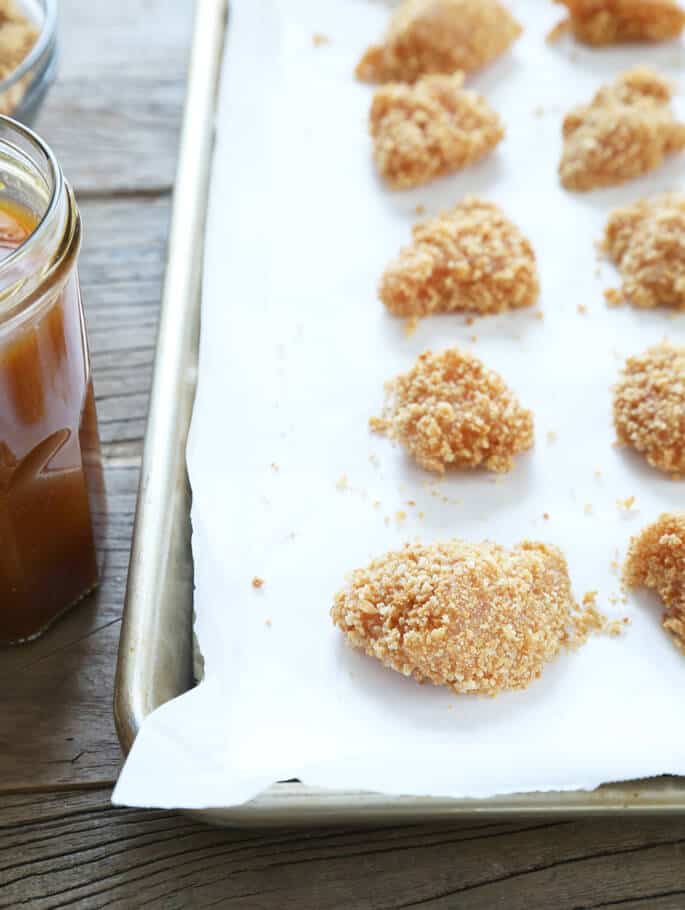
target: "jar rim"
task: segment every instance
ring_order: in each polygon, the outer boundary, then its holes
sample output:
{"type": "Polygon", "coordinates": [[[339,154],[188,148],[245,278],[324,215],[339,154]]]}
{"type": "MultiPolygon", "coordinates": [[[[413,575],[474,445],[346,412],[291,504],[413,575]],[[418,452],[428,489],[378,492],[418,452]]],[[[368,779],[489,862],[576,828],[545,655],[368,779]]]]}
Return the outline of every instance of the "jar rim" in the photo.
{"type": "Polygon", "coordinates": [[[0,137],[4,128],[8,134],[8,145],[12,145],[12,135],[25,143],[30,155],[43,160],[41,166],[47,187],[46,202],[33,229],[19,245],[0,259],[0,290],[4,284],[11,290],[7,300],[0,300],[0,328],[6,331],[16,318],[22,318],[33,310],[48,288],[60,280],[59,276],[70,267],[80,248],[81,232],[80,219],[73,194],[49,145],[27,126],[9,117],[0,115],[0,137]],[[25,272],[27,262],[42,249],[48,251],[44,259],[44,267],[28,273],[25,272]],[[25,281],[31,273],[33,279],[25,281]]]}
{"type": "Polygon", "coordinates": [[[26,238],[10,253],[0,260],[0,275],[5,268],[10,269],[22,255],[27,245],[41,239],[46,232],[47,226],[55,212],[64,187],[64,181],[61,169],[51,148],[33,130],[16,120],[6,115],[0,115],[0,128],[3,124],[8,128],[19,134],[45,158],[49,170],[50,188],[50,198],[36,226],[26,238]]]}
{"type": "Polygon", "coordinates": [[[0,81],[0,93],[5,91],[17,82],[32,69],[41,58],[50,45],[54,42],[57,30],[57,0],[44,0],[44,8],[45,14],[37,40],[18,66],[5,78],[0,81]]]}

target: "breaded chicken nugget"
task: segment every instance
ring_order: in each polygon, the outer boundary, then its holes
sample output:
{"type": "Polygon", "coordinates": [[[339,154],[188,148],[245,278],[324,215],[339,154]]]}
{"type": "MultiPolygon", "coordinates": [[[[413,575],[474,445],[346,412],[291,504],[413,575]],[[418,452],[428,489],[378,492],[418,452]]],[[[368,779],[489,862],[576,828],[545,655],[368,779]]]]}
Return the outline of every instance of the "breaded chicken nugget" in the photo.
{"type": "Polygon", "coordinates": [[[457,73],[451,76],[425,76],[412,86],[392,82],[376,90],[370,112],[370,131],[373,141],[373,155],[380,174],[392,188],[403,189],[426,183],[435,177],[459,170],[483,157],[504,137],[504,131],[499,118],[481,95],[463,89],[463,74],[457,73]]]}
{"type": "Polygon", "coordinates": [[[509,389],[498,374],[488,368],[472,354],[454,349],[449,349],[439,354],[427,351],[420,355],[413,367],[387,384],[388,402],[382,416],[370,419],[370,428],[402,443],[421,467],[439,473],[452,468],[464,469],[482,466],[496,472],[507,472],[513,467],[515,455],[531,448],[534,440],[533,413],[522,408],[513,392],[509,389]]]}
{"type": "Polygon", "coordinates": [[[356,68],[356,74],[359,79],[370,82],[383,82],[390,81],[413,82],[421,76],[429,74],[450,74],[458,70],[469,72],[482,67],[506,51],[521,33],[521,27],[504,5],[496,0],[405,0],[393,14],[384,43],[369,47],[356,68]]]}
{"type": "Polygon", "coordinates": [[[640,534],[632,538],[623,571],[624,582],[628,588],[645,587],[656,590],[666,608],[663,619],[663,626],[681,652],[685,655],[685,512],[663,513],[657,521],[643,529],[640,534]]]}
{"type": "Polygon", "coordinates": [[[401,250],[397,258],[388,265],[380,282],[379,297],[392,314],[403,316],[424,316],[432,313],[463,312],[490,314],[533,305],[538,298],[539,284],[534,252],[529,241],[495,204],[473,197],[469,197],[449,211],[417,224],[413,229],[413,244],[401,250]]]}
{"type": "Polygon", "coordinates": [[[566,6],[569,12],[568,23],[574,35],[579,41],[595,46],[632,42],[658,42],[671,39],[680,35],[685,25],[685,12],[675,0],[555,0],[566,6]]]}
{"type": "MultiPolygon", "coordinates": [[[[353,647],[359,648],[388,667],[416,680],[449,687],[458,693],[497,695],[501,691],[527,688],[564,646],[579,645],[588,635],[588,622],[584,612],[577,614],[565,559],[556,547],[525,541],[509,550],[490,542],[474,544],[457,539],[429,545],[412,544],[388,553],[352,573],[346,588],[336,595],[330,616],[353,647]]],[[[591,624],[605,619],[594,612],[591,624]]]]}
{"type": "Polygon", "coordinates": [[[614,211],[607,222],[603,246],[620,271],[623,281],[620,295],[634,306],[641,308],[664,306],[685,309],[685,193],[671,193],[657,196],[614,211]]]}
{"type": "Polygon", "coordinates": [[[570,190],[585,191],[600,187],[619,184],[660,167],[667,155],[682,150],[685,145],[685,125],[676,121],[669,103],[672,92],[670,84],[647,67],[637,67],[624,73],[614,82],[599,89],[591,103],[572,110],[565,118],[563,124],[564,145],[559,170],[562,185],[570,190]]]}
{"type": "Polygon", "coordinates": [[[628,359],[613,394],[613,416],[619,444],[632,446],[637,451],[644,454],[649,464],[662,471],[679,474],[685,472],[685,348],[663,343],[628,359]]]}

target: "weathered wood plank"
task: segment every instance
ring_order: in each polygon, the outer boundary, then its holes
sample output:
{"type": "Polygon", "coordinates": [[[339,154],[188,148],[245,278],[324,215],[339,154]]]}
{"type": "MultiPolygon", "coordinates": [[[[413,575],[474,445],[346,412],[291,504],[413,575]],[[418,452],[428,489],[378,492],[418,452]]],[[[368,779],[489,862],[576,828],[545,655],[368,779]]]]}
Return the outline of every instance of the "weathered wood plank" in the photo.
{"type": "Polygon", "coordinates": [[[185,65],[190,38],[193,2],[188,0],[59,0],[60,29],[59,37],[61,50],[59,75],[61,81],[76,78],[93,82],[124,75],[145,80],[166,75],[180,76],[185,65]]]}
{"type": "Polygon", "coordinates": [[[173,70],[168,76],[139,80],[126,74],[113,73],[105,79],[82,81],[79,77],[61,81],[53,89],[48,104],[38,117],[36,129],[52,147],[67,177],[74,187],[77,195],[103,196],[141,191],[164,192],[169,190],[173,182],[184,90],[183,74],[173,70]],[[90,154],[84,154],[84,145],[90,154]]]}
{"type": "Polygon", "coordinates": [[[153,363],[159,301],[164,268],[169,202],[167,198],[145,199],[86,201],[81,205],[84,224],[84,243],[80,271],[85,299],[102,442],[106,457],[136,457],[140,455],[145,426],[148,393],[153,363]]]}
{"type": "Polygon", "coordinates": [[[23,901],[40,910],[66,906],[78,908],[199,908],[237,905],[243,910],[270,908],[373,910],[408,907],[471,910],[581,910],[613,905],[678,910],[685,906],[685,820],[644,820],[477,822],[445,825],[266,833],[212,830],[169,812],[107,809],[107,792],[65,794],[61,803],[45,795],[32,806],[26,795],[0,798],[0,906],[18,906],[23,901]]]}
{"type": "Polygon", "coordinates": [[[166,191],[172,186],[183,99],[187,54],[191,25],[192,3],[187,0],[120,0],[115,3],[62,0],[60,7],[60,75],[35,126],[54,149],[63,168],[78,193],[96,195],[142,191],[166,191]]]}

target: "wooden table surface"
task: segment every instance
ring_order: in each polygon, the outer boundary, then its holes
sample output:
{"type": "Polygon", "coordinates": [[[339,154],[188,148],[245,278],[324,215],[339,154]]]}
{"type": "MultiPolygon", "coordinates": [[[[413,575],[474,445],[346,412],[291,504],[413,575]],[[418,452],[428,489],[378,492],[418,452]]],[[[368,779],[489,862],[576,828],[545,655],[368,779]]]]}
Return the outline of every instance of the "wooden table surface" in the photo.
{"type": "Polygon", "coordinates": [[[292,832],[238,832],[210,829],[168,811],[111,810],[108,797],[122,759],[112,720],[112,686],[153,352],[191,24],[191,0],[61,0],[62,71],[36,126],[56,151],[77,193],[86,227],[80,267],[85,294],[111,515],[106,574],[100,591],[35,644],[2,651],[0,663],[0,907],[61,908],[185,908],[227,906],[245,908],[449,908],[525,910],[615,907],[678,910],[685,908],[685,819],[479,822],[292,832]]]}

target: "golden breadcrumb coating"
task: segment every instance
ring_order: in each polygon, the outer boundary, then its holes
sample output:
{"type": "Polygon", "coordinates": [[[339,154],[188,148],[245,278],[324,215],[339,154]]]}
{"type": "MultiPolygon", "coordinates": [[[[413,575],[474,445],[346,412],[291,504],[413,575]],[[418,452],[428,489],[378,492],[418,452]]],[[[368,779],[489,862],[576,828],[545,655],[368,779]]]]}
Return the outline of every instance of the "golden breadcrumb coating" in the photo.
{"type": "Polygon", "coordinates": [[[685,655],[685,512],[662,514],[657,521],[647,527],[638,535],[632,538],[623,571],[624,582],[628,588],[647,587],[657,591],[667,609],[663,619],[663,625],[681,652],[685,655]]]}
{"type": "Polygon", "coordinates": [[[470,353],[449,348],[438,355],[428,351],[420,355],[412,368],[386,384],[388,400],[382,417],[371,418],[370,427],[402,443],[421,467],[434,472],[444,473],[447,468],[472,468],[483,466],[495,472],[508,472],[513,466],[513,456],[533,447],[534,433],[532,412],[521,407],[516,397],[499,376],[470,353]]]}
{"type": "Polygon", "coordinates": [[[638,308],[651,308],[663,305],[685,310],[685,193],[672,193],[657,196],[614,211],[609,218],[604,237],[604,247],[620,271],[623,280],[620,296],[638,308]]]}
{"type": "Polygon", "coordinates": [[[418,186],[437,176],[459,170],[480,159],[504,137],[504,131],[499,118],[481,95],[463,89],[463,73],[456,73],[450,76],[425,76],[412,86],[399,83],[388,83],[375,91],[370,113],[370,132],[373,139],[373,154],[378,170],[391,187],[400,189],[418,186]]]}
{"type": "Polygon", "coordinates": [[[586,191],[594,188],[619,184],[653,170],[662,164],[665,156],[685,148],[685,125],[676,121],[669,103],[672,92],[670,84],[647,67],[636,67],[624,73],[614,82],[600,88],[591,103],[572,110],[565,118],[563,124],[564,145],[559,170],[562,185],[571,190],[586,191]]]}
{"type": "Polygon", "coordinates": [[[505,6],[496,0],[404,0],[392,16],[384,44],[370,46],[357,66],[356,75],[360,80],[370,82],[402,81],[413,82],[421,76],[431,74],[450,74],[458,70],[469,72],[482,67],[506,51],[521,33],[521,27],[505,6]]]}
{"type": "Polygon", "coordinates": [[[336,595],[331,613],[334,624],[344,632],[350,644],[406,676],[451,688],[458,693],[495,695],[503,690],[524,689],[540,676],[546,663],[556,657],[562,648],[581,645],[590,632],[603,627],[605,618],[576,613],[566,561],[558,548],[526,541],[510,549],[488,542],[473,544],[457,539],[431,545],[409,544],[400,550],[389,552],[352,573],[347,586],[336,595]]]}
{"type": "Polygon", "coordinates": [[[675,0],[556,0],[569,8],[569,24],[576,38],[589,45],[598,46],[627,42],[658,42],[677,37],[685,25],[685,12],[675,0]]]}
{"type": "Polygon", "coordinates": [[[453,209],[413,226],[413,244],[401,250],[399,256],[388,265],[380,281],[379,298],[391,312],[400,316],[423,316],[433,313],[465,311],[489,314],[533,305],[538,298],[539,284],[534,252],[530,243],[513,223],[507,219],[495,204],[469,196],[453,209]]]}
{"type": "Polygon", "coordinates": [[[664,343],[650,348],[645,352],[629,358],[614,391],[613,408],[614,422],[619,443],[631,446],[645,455],[650,465],[663,471],[679,473],[685,471],[685,348],[664,343]]]}

